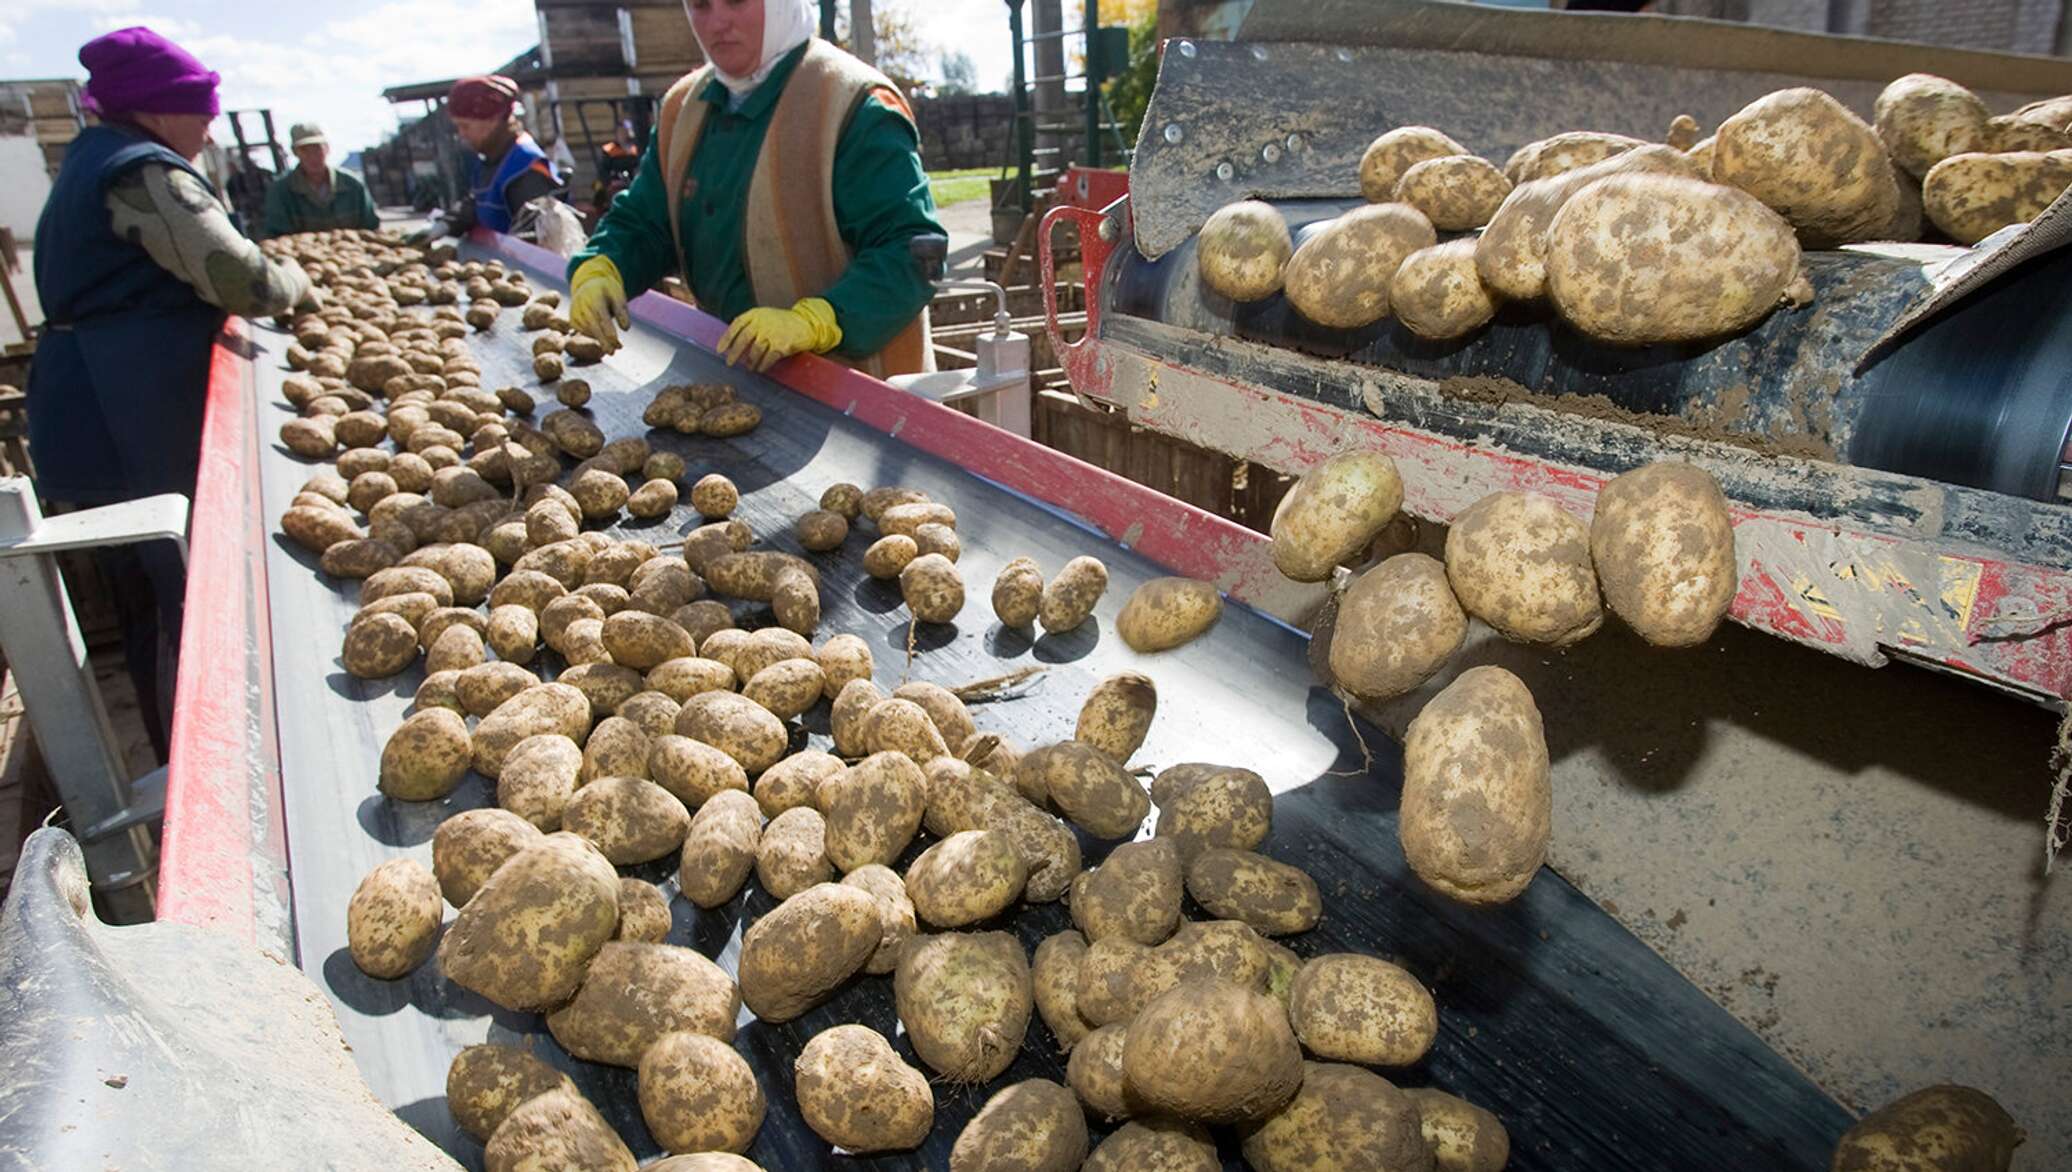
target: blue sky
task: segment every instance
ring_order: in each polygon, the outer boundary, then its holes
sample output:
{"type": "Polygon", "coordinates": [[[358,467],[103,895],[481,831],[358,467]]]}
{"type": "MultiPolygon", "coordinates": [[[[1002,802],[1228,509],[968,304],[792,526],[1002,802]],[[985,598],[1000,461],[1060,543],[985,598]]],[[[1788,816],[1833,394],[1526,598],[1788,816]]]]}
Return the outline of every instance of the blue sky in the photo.
{"type": "MultiPolygon", "coordinates": [[[[174,39],[222,74],[225,108],[271,107],[283,136],[288,123],[312,118],[326,127],[338,156],[376,141],[395,126],[395,114],[379,96],[384,86],[488,70],[538,42],[532,0],[353,0],[323,4],[213,0],[0,0],[0,77],[84,76],[75,56],[81,43],[113,28],[142,23],[174,39]]],[[[930,42],[971,54],[981,88],[998,88],[1009,71],[1005,4],[998,0],[904,0],[930,42]]]]}

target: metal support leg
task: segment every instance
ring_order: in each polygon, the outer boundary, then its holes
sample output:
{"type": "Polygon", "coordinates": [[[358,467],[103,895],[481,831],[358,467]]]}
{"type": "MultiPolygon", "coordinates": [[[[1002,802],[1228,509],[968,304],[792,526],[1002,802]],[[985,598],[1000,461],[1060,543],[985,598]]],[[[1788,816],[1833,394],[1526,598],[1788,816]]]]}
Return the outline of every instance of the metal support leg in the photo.
{"type": "Polygon", "coordinates": [[[188,499],[174,493],[45,519],[41,513],[30,480],[14,477],[0,479],[0,646],[16,679],[36,741],[73,825],[101,830],[102,838],[84,844],[93,885],[110,919],[134,923],[150,919],[155,901],[155,847],[147,824],[126,820],[139,804],[119,752],[54,555],[62,550],[94,548],[163,539],[176,541],[184,559],[188,499]]]}

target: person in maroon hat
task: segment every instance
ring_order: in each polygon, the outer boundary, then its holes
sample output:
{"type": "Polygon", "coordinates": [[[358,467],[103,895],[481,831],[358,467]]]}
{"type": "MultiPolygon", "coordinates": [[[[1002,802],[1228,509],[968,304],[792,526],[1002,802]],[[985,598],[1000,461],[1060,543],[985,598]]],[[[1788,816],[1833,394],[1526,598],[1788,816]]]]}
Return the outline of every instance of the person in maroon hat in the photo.
{"type": "Polygon", "coordinates": [[[540,196],[557,194],[564,183],[537,142],[525,131],[516,112],[520,89],[512,79],[498,75],[467,77],[454,84],[445,107],[459,137],[475,153],[468,170],[469,197],[447,215],[447,228],[456,235],[478,225],[503,233],[523,232],[529,218],[524,205],[540,196]]]}
{"type": "MultiPolygon", "coordinates": [[[[41,495],[55,502],[93,506],[162,493],[194,494],[211,349],[228,312],[248,317],[281,313],[312,297],[309,279],[292,260],[272,261],[236,229],[218,193],[196,166],[218,108],[218,76],[174,43],[141,26],[115,31],[83,45],[78,57],[89,72],[83,104],[101,120],[72,141],[38,222],[33,275],[47,320],[30,370],[27,401],[31,451],[41,495]]],[[[177,550],[163,542],[101,555],[124,619],[126,656],[154,742],[163,755],[185,574],[177,550]]]]}

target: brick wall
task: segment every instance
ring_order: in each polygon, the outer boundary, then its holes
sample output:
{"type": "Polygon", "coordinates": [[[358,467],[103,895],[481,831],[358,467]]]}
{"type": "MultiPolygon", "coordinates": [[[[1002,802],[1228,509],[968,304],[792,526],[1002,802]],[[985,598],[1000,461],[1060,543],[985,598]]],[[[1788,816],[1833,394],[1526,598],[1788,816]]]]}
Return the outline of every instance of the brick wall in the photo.
{"type": "Polygon", "coordinates": [[[1943,46],[2047,55],[2053,53],[2060,38],[2069,0],[1657,0],[1654,11],[1667,14],[1711,17],[1806,31],[1857,34],[1943,46]]]}
{"type": "Polygon", "coordinates": [[[1012,98],[998,93],[917,98],[913,103],[921,139],[921,153],[925,166],[931,170],[997,167],[1014,159],[1014,116],[1012,98]]]}

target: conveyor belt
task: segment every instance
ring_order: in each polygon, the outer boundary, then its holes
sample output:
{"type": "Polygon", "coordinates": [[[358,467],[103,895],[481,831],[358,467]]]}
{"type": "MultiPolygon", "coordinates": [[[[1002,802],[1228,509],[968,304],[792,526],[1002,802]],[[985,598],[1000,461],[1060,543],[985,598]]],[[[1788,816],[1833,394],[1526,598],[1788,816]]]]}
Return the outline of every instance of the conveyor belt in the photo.
{"type": "MultiPolygon", "coordinates": [[[[1078,704],[1098,678],[1126,667],[1147,671],[1159,685],[1161,708],[1139,762],[1214,760],[1258,769],[1280,794],[1269,852],[1310,869],[1327,897],[1323,924],[1289,944],[1304,955],[1351,949],[1396,957],[1433,988],[1442,1014],[1440,1041],[1419,1068],[1388,1074],[1406,1084],[1438,1083],[1496,1111],[1512,1131],[1514,1169],[1823,1168],[1848,1114],[1565,881],[1547,872],[1511,907],[1478,913],[1445,902],[1409,877],[1397,845],[1398,751],[1371,726],[1359,730],[1377,756],[1369,769],[1340,704],[1311,680],[1303,635],[1237,606],[1196,645],[1155,657],[1136,656],[1113,635],[1112,618],[1133,587],[1164,570],[1038,501],[1018,496],[762,379],[727,371],[711,355],[637,326],[626,349],[606,364],[571,371],[593,384],[592,411],[609,437],[643,434],[638,412],[659,385],[722,378],[766,412],[762,428],[730,443],[653,432],[655,447],[684,455],[692,477],[719,470],[743,489],[739,514],[774,548],[791,548],[790,525],[833,482],[914,485],[957,508],[969,601],[958,625],[921,631],[910,676],[953,685],[1039,663],[1052,668],[1020,699],[977,708],[980,725],[1031,745],[1069,735],[1078,704]],[[1032,643],[994,623],[985,596],[1000,565],[1025,554],[1052,570],[1079,553],[1102,557],[1113,583],[1092,626],[1032,643]]],[[[345,948],[345,906],[357,881],[378,862],[403,854],[428,861],[432,830],[449,813],[493,802],[493,788],[473,775],[450,799],[421,807],[388,802],[373,787],[380,744],[403,717],[421,672],[372,683],[351,678],[336,657],[355,592],[316,573],[313,557],[276,534],[266,551],[298,964],[330,995],[360,1067],[381,1100],[472,1168],[480,1148],[455,1128],[442,1097],[447,1065],[459,1048],[485,1040],[527,1043],[572,1075],[643,1157],[657,1152],[638,1115],[633,1071],[575,1062],[557,1049],[538,1015],[505,1012],[446,983],[431,963],[403,982],[373,982],[353,967],[345,948]]],[[[985,1091],[938,1084],[936,1127],[924,1151],[866,1160],[835,1157],[801,1122],[790,1094],[792,1062],[806,1038],[836,1022],[858,1021],[896,1037],[889,978],[862,978],[805,1018],[773,1028],[745,1017],[738,1041],[769,1097],[769,1113],[751,1155],[772,1172],[822,1168],[938,1168],[985,1091]]],[[[815,555],[823,573],[823,633],[858,632],[871,643],[884,687],[904,679],[907,625],[897,589],[861,574],[862,532],[836,555],[815,555]]],[[[711,914],[677,900],[671,941],[695,947],[731,969],[742,926],[771,905],[754,892],[711,914]]],[[[476,338],[486,385],[532,385],[526,342],[507,313],[493,334],[476,338]]],[[[287,415],[279,391],[284,336],[255,328],[260,434],[270,437],[287,415]]],[[[265,511],[274,518],[313,468],[269,440],[262,455],[265,511]]],[[[1038,1021],[1007,1079],[1064,1076],[1049,1033],[1038,1021]]],[[[1068,924],[1064,908],[1022,910],[1011,925],[1029,946],[1068,924]]],[[[694,526],[687,506],[665,521],[619,526],[656,541],[694,526]]],[[[804,720],[813,744],[826,745],[824,706],[804,720]]],[[[657,864],[636,871],[673,889],[670,866],[657,864]]]]}

